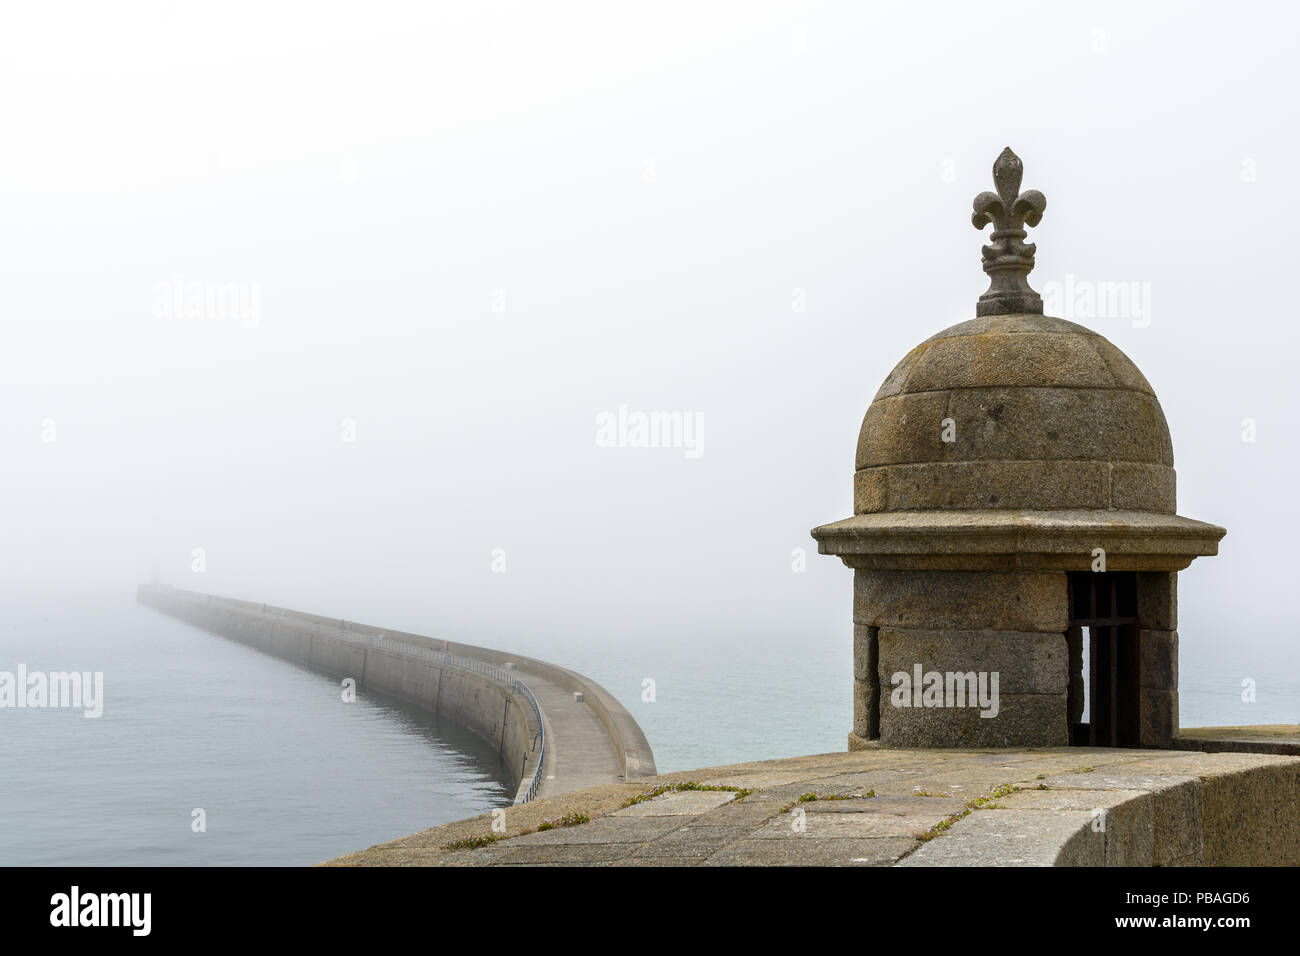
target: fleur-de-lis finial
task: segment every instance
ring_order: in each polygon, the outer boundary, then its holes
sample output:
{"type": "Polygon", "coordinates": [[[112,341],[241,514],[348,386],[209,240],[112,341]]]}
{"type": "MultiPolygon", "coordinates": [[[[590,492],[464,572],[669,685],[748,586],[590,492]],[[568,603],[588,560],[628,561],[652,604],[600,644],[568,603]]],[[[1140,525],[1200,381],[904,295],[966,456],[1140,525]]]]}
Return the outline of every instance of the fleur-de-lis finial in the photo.
{"type": "Polygon", "coordinates": [[[1037,226],[1046,208],[1046,198],[1037,190],[1020,191],[1023,168],[1022,160],[1007,146],[993,164],[993,178],[998,192],[982,192],[974,198],[972,221],[977,230],[993,224],[989,244],[983,247],[983,269],[990,277],[990,288],[978,299],[977,316],[1017,313],[1041,314],[1043,310],[1042,298],[1027,284],[1027,276],[1034,266],[1035,244],[1023,242],[1027,235],[1024,225],[1037,226]]]}

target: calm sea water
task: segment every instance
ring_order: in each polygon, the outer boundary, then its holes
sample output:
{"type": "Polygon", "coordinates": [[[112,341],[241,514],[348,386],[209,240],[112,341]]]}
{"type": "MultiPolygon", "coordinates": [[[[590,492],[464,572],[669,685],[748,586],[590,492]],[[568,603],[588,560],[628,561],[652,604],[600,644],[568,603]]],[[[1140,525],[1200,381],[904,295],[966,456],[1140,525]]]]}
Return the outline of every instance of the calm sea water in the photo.
{"type": "MultiPolygon", "coordinates": [[[[509,803],[494,752],[479,738],[422,710],[364,694],[353,704],[343,704],[337,682],[125,601],[101,605],[7,602],[0,630],[0,670],[101,670],[105,676],[104,716],[87,720],[78,711],[0,709],[0,864],[308,864],[509,803]],[[192,812],[200,807],[206,814],[206,833],[192,832],[192,812]]],[[[710,641],[617,641],[605,635],[573,635],[561,641],[523,636],[509,649],[551,660],[586,674],[614,693],[641,723],[663,772],[844,749],[851,718],[851,651],[848,639],[755,642],[721,635],[710,641]]],[[[1264,651],[1227,659],[1221,642],[1201,647],[1184,636],[1180,700],[1183,726],[1300,722],[1300,670],[1292,656],[1264,651]],[[1256,680],[1256,702],[1241,701],[1241,680],[1256,680]]]]}
{"type": "Polygon", "coordinates": [[[508,803],[495,752],[478,737],[416,708],[362,694],[355,703],[343,703],[338,682],[127,602],[97,606],[25,605],[9,601],[0,631],[0,669],[104,671],[104,711],[97,720],[69,710],[0,708],[0,864],[146,865],[309,864],[508,803]],[[193,832],[194,809],[204,810],[207,832],[193,832]]]}
{"type": "MultiPolygon", "coordinates": [[[[553,660],[591,677],[616,695],[636,718],[650,740],[660,772],[844,750],[851,722],[852,666],[851,643],[847,626],[840,634],[802,635],[800,640],[739,640],[724,636],[674,644],[666,641],[621,642],[604,638],[531,641],[524,635],[515,650],[553,660]],[[641,689],[646,678],[654,679],[655,700],[644,700],[641,689]]],[[[1180,636],[1180,724],[1185,727],[1300,723],[1300,657],[1283,644],[1257,645],[1258,635],[1278,630],[1242,626],[1243,640],[1225,641],[1219,629],[1192,624],[1180,636]],[[1254,701],[1244,701],[1242,683],[1253,681],[1254,701]]]]}

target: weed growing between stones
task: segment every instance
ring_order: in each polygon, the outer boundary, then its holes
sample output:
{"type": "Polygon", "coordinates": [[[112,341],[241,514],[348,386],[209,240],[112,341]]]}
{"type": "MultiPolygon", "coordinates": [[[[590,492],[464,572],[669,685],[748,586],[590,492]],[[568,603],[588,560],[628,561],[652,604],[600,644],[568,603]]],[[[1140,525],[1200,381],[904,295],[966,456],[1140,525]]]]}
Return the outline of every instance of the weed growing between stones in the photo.
{"type": "Polygon", "coordinates": [[[496,834],[487,834],[479,836],[463,838],[452,841],[444,845],[446,849],[451,850],[476,849],[484,847],[498,842],[502,837],[496,834]]]}
{"type": "Polygon", "coordinates": [[[590,818],[588,814],[578,811],[574,811],[554,821],[545,818],[537,827],[537,831],[544,831],[553,829],[559,827],[566,827],[578,825],[590,822],[590,818]]]}
{"type": "Polygon", "coordinates": [[[982,809],[997,808],[996,799],[1020,790],[1020,787],[1008,783],[995,787],[986,794],[966,804],[968,809],[982,809]]]}
{"type": "Polygon", "coordinates": [[[876,794],[873,788],[864,794],[832,794],[824,796],[820,796],[814,792],[810,792],[800,795],[794,803],[783,807],[777,812],[786,814],[797,804],[818,801],[861,799],[875,798],[876,794]]]}
{"type": "MultiPolygon", "coordinates": [[[[589,814],[579,811],[574,811],[556,820],[544,819],[535,830],[523,830],[512,836],[522,836],[530,833],[548,830],[560,827],[566,827],[578,825],[590,822],[589,814]]],[[[458,850],[479,849],[496,843],[508,837],[504,835],[492,833],[485,835],[463,838],[444,844],[444,848],[448,850],[458,850]]]]}
{"type": "Polygon", "coordinates": [[[941,821],[923,833],[916,835],[921,842],[927,842],[947,831],[955,823],[970,814],[973,810],[997,808],[996,800],[1002,797],[1021,790],[1019,786],[1011,784],[1002,784],[992,788],[985,794],[968,802],[961,811],[941,821]]]}
{"type": "Polygon", "coordinates": [[[692,781],[664,785],[647,792],[633,796],[621,804],[619,808],[627,808],[670,792],[704,791],[721,792],[733,792],[737,801],[754,792],[752,788],[716,785],[707,785],[692,781]]]}

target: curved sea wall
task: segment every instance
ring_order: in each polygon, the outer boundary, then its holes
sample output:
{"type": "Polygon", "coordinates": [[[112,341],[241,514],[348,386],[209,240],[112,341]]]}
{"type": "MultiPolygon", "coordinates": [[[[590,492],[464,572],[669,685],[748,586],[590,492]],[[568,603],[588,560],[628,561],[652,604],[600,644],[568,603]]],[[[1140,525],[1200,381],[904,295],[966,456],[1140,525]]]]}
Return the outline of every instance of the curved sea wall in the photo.
{"type": "MultiPolygon", "coordinates": [[[[657,770],[651,747],[638,723],[614,696],[594,681],[576,672],[542,660],[495,649],[444,640],[437,640],[408,632],[385,630],[373,626],[270,607],[269,610],[326,628],[340,628],[345,636],[378,636],[440,651],[504,668],[517,669],[540,677],[571,693],[582,695],[586,704],[599,720],[618,754],[621,777],[627,781],[655,775],[657,770]]],[[[224,599],[214,599],[255,609],[265,606],[224,599]]],[[[562,784],[548,788],[554,793],[564,789],[562,784]]]]}
{"type": "MultiPolygon", "coordinates": [[[[632,740],[626,766],[635,767],[649,750],[642,733],[630,716],[603,688],[563,668],[492,651],[280,608],[157,585],[141,585],[137,595],[139,602],[202,628],[334,677],[355,679],[357,686],[385,693],[430,710],[474,732],[495,747],[508,782],[516,791],[515,804],[533,798],[546,773],[555,775],[545,744],[546,719],[530,689],[510,672],[521,662],[528,661],[530,671],[539,668],[582,695],[608,729],[621,754],[632,740]]],[[[548,790],[563,789],[551,779],[548,790]]],[[[649,756],[649,772],[654,773],[653,758],[649,756]]]]}

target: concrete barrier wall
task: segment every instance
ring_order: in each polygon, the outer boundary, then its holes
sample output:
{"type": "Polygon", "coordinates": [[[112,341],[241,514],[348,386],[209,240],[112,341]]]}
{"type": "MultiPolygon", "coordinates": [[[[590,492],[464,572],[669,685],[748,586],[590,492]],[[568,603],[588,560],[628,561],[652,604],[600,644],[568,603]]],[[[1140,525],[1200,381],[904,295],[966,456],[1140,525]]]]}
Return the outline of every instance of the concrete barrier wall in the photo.
{"type": "MultiPolygon", "coordinates": [[[[210,631],[339,679],[354,678],[358,687],[372,689],[428,709],[477,734],[494,746],[502,766],[502,774],[519,799],[526,789],[539,758],[534,746],[540,730],[530,703],[517,691],[485,675],[401,653],[400,644],[443,651],[442,642],[292,611],[154,585],[142,585],[137,593],[139,602],[210,631]],[[381,636],[400,646],[378,646],[373,642],[381,636]]],[[[464,656],[482,657],[452,650],[464,656]]]]}
{"type": "Polygon", "coordinates": [[[652,750],[640,726],[616,698],[597,683],[575,672],[541,660],[498,650],[455,642],[431,639],[423,636],[397,631],[388,631],[347,621],[348,631],[404,641],[466,657],[470,657],[500,666],[511,664],[547,679],[569,691],[583,693],[585,701],[601,721],[610,735],[619,754],[625,779],[630,780],[656,775],[657,771],[652,750]]]}
{"type": "MultiPolygon", "coordinates": [[[[585,701],[601,721],[615,743],[626,781],[655,775],[657,771],[652,750],[640,726],[616,698],[597,683],[575,672],[541,660],[484,647],[430,638],[426,636],[270,606],[161,587],[160,592],[188,596],[193,602],[218,601],[217,607],[228,612],[237,610],[251,615],[274,614],[282,621],[294,622],[309,635],[316,629],[359,637],[380,637],[483,661],[500,666],[511,664],[545,678],[570,691],[583,693],[585,701]]],[[[141,586],[141,594],[152,586],[141,586]]]]}

